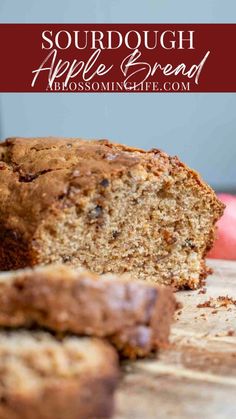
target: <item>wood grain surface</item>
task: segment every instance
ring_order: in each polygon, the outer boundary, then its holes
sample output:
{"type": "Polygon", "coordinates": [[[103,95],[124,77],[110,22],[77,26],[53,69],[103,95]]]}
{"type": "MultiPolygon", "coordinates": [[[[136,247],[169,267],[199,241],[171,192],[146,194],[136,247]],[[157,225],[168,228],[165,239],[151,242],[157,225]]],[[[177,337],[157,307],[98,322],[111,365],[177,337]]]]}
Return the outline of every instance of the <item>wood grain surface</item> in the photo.
{"type": "Polygon", "coordinates": [[[162,350],[155,359],[145,360],[124,364],[123,368],[124,372],[122,381],[116,397],[116,408],[115,419],[163,419],[168,418],[181,419],[194,418],[219,419],[236,419],[236,303],[232,300],[236,300],[236,262],[211,260],[208,264],[214,269],[214,274],[208,277],[205,289],[194,291],[185,291],[176,293],[177,299],[184,305],[176,314],[176,321],[173,326],[170,341],[170,347],[166,350],[162,350]],[[209,307],[200,307],[206,302],[209,307]],[[232,299],[223,299],[218,297],[228,297],[232,299]]]}

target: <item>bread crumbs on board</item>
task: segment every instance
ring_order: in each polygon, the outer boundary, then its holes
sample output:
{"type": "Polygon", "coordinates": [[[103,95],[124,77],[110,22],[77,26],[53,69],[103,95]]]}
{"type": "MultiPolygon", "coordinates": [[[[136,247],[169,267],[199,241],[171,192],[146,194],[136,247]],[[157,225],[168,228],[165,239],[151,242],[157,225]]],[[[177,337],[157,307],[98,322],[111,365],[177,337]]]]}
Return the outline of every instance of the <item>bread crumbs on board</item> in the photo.
{"type": "Polygon", "coordinates": [[[222,307],[228,308],[230,304],[231,305],[235,305],[236,307],[236,300],[231,297],[227,296],[220,296],[216,298],[217,299],[211,298],[203,303],[199,303],[197,306],[197,308],[211,308],[216,309],[222,307]]]}

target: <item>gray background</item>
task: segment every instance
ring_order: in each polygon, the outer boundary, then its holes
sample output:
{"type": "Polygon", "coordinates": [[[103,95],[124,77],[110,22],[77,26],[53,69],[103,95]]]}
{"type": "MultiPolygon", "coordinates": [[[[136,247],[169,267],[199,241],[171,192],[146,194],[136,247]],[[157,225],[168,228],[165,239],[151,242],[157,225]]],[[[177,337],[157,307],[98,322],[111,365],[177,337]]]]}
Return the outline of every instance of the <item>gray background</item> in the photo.
{"type": "MultiPolygon", "coordinates": [[[[8,136],[36,136],[51,135],[108,138],[121,142],[146,148],[158,147],[172,154],[176,154],[188,164],[201,172],[204,178],[218,190],[236,191],[236,137],[236,94],[152,94],[0,94],[0,135],[2,139],[8,136]]],[[[62,22],[89,23],[114,22],[193,23],[236,23],[236,0],[228,0],[87,0],[0,0],[0,23],[62,22]]]]}

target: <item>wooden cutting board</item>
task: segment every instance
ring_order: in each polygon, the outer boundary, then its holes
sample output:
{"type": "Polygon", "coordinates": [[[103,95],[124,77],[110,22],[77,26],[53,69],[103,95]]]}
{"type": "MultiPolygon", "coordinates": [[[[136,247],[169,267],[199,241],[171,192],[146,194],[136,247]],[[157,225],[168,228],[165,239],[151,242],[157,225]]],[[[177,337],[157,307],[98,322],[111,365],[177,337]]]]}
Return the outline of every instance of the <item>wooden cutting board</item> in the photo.
{"type": "Polygon", "coordinates": [[[176,297],[183,305],[176,315],[176,321],[172,328],[169,349],[161,351],[158,355],[157,359],[145,360],[123,364],[123,378],[116,396],[116,408],[115,419],[163,419],[167,418],[190,419],[200,418],[209,419],[236,419],[236,305],[228,299],[222,299],[217,297],[229,297],[236,300],[236,262],[211,260],[208,264],[214,269],[214,274],[207,278],[205,295],[198,291],[185,291],[177,293],[176,297]],[[197,307],[206,302],[209,307],[197,307]]]}

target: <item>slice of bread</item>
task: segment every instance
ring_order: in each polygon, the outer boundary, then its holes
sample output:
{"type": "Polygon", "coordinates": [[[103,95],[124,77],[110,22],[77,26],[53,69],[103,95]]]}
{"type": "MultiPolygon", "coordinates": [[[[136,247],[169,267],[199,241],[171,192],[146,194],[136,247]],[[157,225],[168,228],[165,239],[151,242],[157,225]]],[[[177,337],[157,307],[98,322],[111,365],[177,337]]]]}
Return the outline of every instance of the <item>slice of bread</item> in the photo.
{"type": "Polygon", "coordinates": [[[34,325],[42,326],[57,332],[68,332],[80,335],[90,335],[109,339],[123,355],[130,357],[143,356],[167,344],[171,324],[176,303],[172,290],[151,283],[140,281],[132,281],[127,278],[110,275],[99,276],[83,270],[77,270],[65,266],[52,265],[44,267],[40,267],[5,273],[0,274],[0,327],[28,327],[34,325]]]}
{"type": "Polygon", "coordinates": [[[99,339],[70,337],[59,340],[46,332],[10,331],[12,332],[0,331],[0,419],[76,419],[107,418],[111,416],[113,409],[113,396],[118,378],[118,365],[115,350],[108,344],[99,339]]]}
{"type": "Polygon", "coordinates": [[[130,271],[133,278],[147,280],[182,288],[197,288],[208,272],[205,265],[205,257],[213,242],[216,222],[222,214],[224,206],[217,198],[211,188],[201,180],[200,176],[178,160],[156,149],[146,151],[112,143],[106,140],[94,141],[67,138],[13,138],[0,143],[0,270],[18,269],[39,264],[62,263],[85,268],[100,274],[111,272],[119,274],[130,271]]]}

